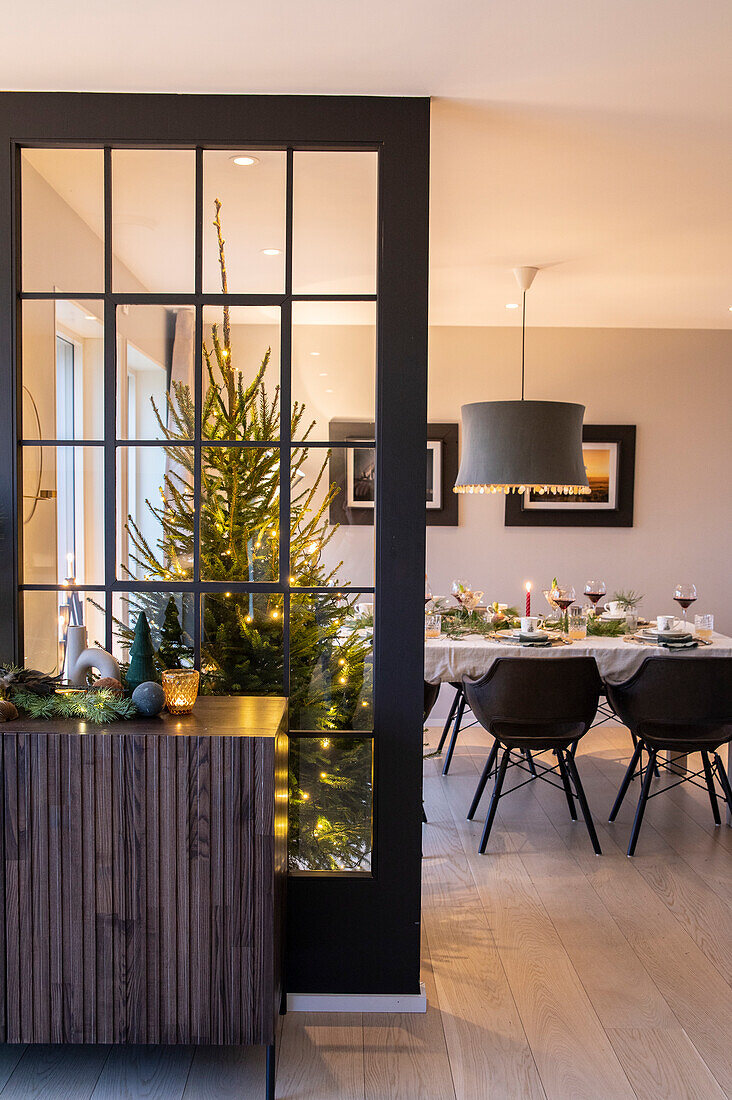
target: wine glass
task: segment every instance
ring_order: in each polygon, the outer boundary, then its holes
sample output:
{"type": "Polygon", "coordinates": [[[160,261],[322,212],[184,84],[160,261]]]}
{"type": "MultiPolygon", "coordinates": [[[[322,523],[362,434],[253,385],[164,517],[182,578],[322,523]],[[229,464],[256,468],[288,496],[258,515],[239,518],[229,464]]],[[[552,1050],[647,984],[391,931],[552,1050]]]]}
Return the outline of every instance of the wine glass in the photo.
{"type": "Polygon", "coordinates": [[[687,609],[697,598],[697,591],[695,585],[686,583],[687,584],[676,584],[673,598],[681,607],[683,611],[683,619],[684,627],[687,628],[687,609]]]}
{"type": "Polygon", "coordinates": [[[562,610],[562,622],[564,631],[567,632],[568,628],[568,618],[567,611],[574,601],[576,595],[574,586],[558,582],[553,587],[551,591],[552,598],[557,606],[562,610]]]}
{"type": "Polygon", "coordinates": [[[601,598],[606,595],[607,589],[604,580],[590,580],[585,584],[584,593],[591,602],[596,607],[601,598]]]}

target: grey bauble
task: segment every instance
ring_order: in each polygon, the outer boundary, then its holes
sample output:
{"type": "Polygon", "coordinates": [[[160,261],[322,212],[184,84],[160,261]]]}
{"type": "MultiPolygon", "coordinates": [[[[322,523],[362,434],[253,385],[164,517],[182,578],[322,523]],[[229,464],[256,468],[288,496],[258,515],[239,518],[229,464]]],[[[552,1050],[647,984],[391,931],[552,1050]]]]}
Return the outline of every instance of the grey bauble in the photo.
{"type": "Polygon", "coordinates": [[[147,681],[137,685],[132,694],[132,701],[143,716],[150,717],[158,715],[162,710],[165,704],[165,695],[161,685],[152,681],[147,681]]]}

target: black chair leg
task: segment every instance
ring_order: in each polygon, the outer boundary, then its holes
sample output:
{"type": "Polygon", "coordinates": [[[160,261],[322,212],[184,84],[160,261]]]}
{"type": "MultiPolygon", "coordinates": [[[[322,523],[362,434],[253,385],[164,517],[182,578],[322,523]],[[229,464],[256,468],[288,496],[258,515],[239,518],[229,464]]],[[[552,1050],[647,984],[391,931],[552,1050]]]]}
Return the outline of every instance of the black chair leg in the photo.
{"type": "Polygon", "coordinates": [[[428,820],[426,814],[426,812],[424,807],[424,803],[422,803],[422,822],[427,824],[428,820]]]}
{"type": "Polygon", "coordinates": [[[636,768],[639,762],[642,752],[642,744],[634,738],[635,746],[632,758],[625,774],[609,816],[610,823],[614,821],[621,806],[631,781],[634,779],[636,768]]]}
{"type": "Polygon", "coordinates": [[[646,805],[650,791],[651,783],[656,760],[657,750],[651,749],[649,752],[649,762],[645,772],[642,789],[640,795],[637,806],[627,853],[630,858],[634,855],[635,850],[646,805]]]}
{"type": "Polygon", "coordinates": [[[497,775],[491,799],[489,810],[485,823],[479,847],[479,853],[484,854],[497,808],[510,757],[510,751],[507,747],[503,753],[497,775]]]}
{"type": "Polygon", "coordinates": [[[458,687],[455,691],[451,705],[437,748],[437,754],[442,751],[445,742],[463,691],[462,687],[458,687]]]}
{"type": "Polygon", "coordinates": [[[266,1075],[265,1092],[266,1100],[275,1100],[276,1057],[276,1053],[275,1044],[273,1043],[266,1047],[266,1075]]]}
{"type": "MultiPolygon", "coordinates": [[[[568,770],[564,759],[562,750],[555,750],[565,795],[569,809],[571,820],[577,821],[577,814],[572,793],[568,770]]],[[[574,759],[570,750],[568,754],[574,759]]]]}
{"type": "Polygon", "coordinates": [[[527,761],[532,776],[536,777],[537,773],[533,758],[530,750],[524,748],[523,753],[527,761]]]}
{"type": "Polygon", "coordinates": [[[488,779],[493,769],[498,754],[499,744],[495,739],[477,786],[467,817],[468,820],[472,820],[477,810],[485,788],[488,779]]]}
{"type": "MultiPolygon", "coordinates": [[[[575,786],[575,790],[595,854],[600,856],[602,853],[592,817],[574,757],[570,752],[566,752],[566,766],[571,776],[575,786]]],[[[558,750],[561,755],[566,750],[558,750]]]]}
{"type": "Polygon", "coordinates": [[[709,759],[708,751],[704,750],[701,753],[703,762],[706,782],[708,790],[715,826],[720,826],[721,822],[717,797],[714,785],[714,778],[713,773],[709,759]]]}
{"type": "Polygon", "coordinates": [[[732,787],[719,754],[715,752],[714,758],[718,777],[723,790],[729,811],[732,815],[732,787]]]}
{"type": "Polygon", "coordinates": [[[442,774],[447,775],[449,770],[460,730],[461,723],[466,703],[465,692],[461,690],[461,693],[454,722],[453,733],[449,745],[443,768],[442,774]]]}

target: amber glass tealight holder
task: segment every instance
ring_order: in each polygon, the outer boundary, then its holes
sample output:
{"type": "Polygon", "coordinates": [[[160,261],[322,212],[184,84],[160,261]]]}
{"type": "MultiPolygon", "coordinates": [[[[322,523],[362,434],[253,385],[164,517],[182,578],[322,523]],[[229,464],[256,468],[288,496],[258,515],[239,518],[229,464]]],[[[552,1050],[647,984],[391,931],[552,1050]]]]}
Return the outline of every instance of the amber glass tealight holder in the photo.
{"type": "Polygon", "coordinates": [[[162,682],[167,710],[172,714],[178,715],[191,713],[198,694],[199,682],[199,672],[195,670],[168,670],[162,672],[162,682]]]}

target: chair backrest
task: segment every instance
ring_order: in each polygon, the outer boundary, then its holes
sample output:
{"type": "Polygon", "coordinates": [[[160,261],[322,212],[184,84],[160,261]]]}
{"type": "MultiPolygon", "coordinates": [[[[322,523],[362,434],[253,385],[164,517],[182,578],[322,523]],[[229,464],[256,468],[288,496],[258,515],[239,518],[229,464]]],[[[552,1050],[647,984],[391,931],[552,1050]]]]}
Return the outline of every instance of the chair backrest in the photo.
{"type": "Polygon", "coordinates": [[[484,676],[476,681],[464,681],[467,700],[475,715],[486,729],[490,729],[490,721],[499,718],[548,722],[578,722],[588,728],[596,713],[602,684],[594,657],[556,657],[548,656],[498,658],[484,676]]]}
{"type": "Polygon", "coordinates": [[[423,719],[426,721],[434,706],[438,697],[441,685],[440,683],[434,684],[424,681],[424,698],[423,719]]]}
{"type": "Polygon", "coordinates": [[[665,723],[669,725],[684,725],[692,737],[696,724],[700,736],[704,735],[705,728],[712,722],[732,722],[732,658],[703,655],[650,656],[629,680],[619,685],[607,684],[608,699],[621,719],[634,733],[642,722],[665,723]]]}

